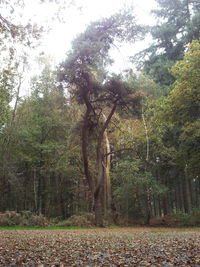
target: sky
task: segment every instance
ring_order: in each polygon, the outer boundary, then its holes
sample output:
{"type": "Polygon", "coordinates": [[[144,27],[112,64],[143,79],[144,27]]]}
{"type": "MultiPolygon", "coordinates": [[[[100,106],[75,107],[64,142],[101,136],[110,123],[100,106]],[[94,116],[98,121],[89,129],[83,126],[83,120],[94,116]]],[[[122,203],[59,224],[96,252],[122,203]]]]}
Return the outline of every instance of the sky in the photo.
{"type": "MultiPolygon", "coordinates": [[[[132,5],[134,6],[135,14],[139,23],[150,25],[154,22],[153,16],[150,16],[150,11],[156,7],[156,3],[155,0],[73,0],[74,4],[70,4],[71,0],[64,0],[56,1],[62,5],[62,2],[69,3],[66,9],[60,9],[60,16],[65,22],[59,22],[56,18],[53,22],[51,19],[56,12],[59,5],[50,2],[49,4],[38,5],[38,1],[29,0],[25,0],[26,6],[25,12],[26,16],[26,19],[31,17],[39,23],[44,24],[44,28],[48,24],[51,28],[51,30],[44,38],[42,42],[42,48],[46,54],[49,54],[54,57],[57,63],[64,59],[66,53],[70,48],[71,42],[79,33],[83,32],[87,25],[91,22],[110,15],[114,13],[121,8],[132,5]]],[[[120,51],[115,51],[115,54],[119,53],[118,57],[126,57],[125,49],[120,51]]],[[[134,50],[138,50],[142,48],[140,43],[134,45],[134,50]]],[[[133,53],[129,47],[130,53],[133,53]]],[[[145,46],[144,41],[142,46],[145,46]]]]}
{"type": "MultiPolygon", "coordinates": [[[[56,5],[54,1],[44,0],[45,4],[38,4],[39,0],[24,0],[26,5],[21,19],[24,23],[30,20],[39,24],[43,24],[44,28],[50,27],[49,33],[44,35],[39,48],[44,54],[53,58],[55,64],[58,64],[66,58],[66,54],[70,49],[72,40],[80,33],[84,31],[86,27],[91,21],[95,21],[101,18],[109,16],[113,14],[123,7],[132,5],[134,8],[136,17],[139,24],[151,25],[155,22],[150,13],[152,9],[156,8],[156,4],[155,0],[58,0],[56,5]],[[58,20],[57,13],[59,13],[60,20],[58,20]]],[[[111,55],[115,62],[110,69],[111,72],[119,73],[128,68],[134,66],[129,62],[129,57],[140,51],[148,46],[150,39],[147,38],[145,41],[136,43],[131,45],[125,45],[119,46],[111,51],[111,55]]],[[[31,69],[31,75],[35,74],[40,71],[36,64],[32,64],[31,69]]],[[[22,90],[22,95],[26,95],[30,93],[30,89],[22,90]]],[[[35,57],[40,52],[36,49],[31,56],[35,57]]]]}
{"type": "MultiPolygon", "coordinates": [[[[108,16],[114,13],[118,10],[126,5],[133,4],[135,10],[135,14],[139,23],[143,24],[152,25],[154,21],[153,17],[149,15],[151,10],[157,6],[154,0],[76,0],[77,6],[78,6],[83,8],[78,9],[74,6],[66,10],[65,23],[55,23],[53,27],[52,31],[46,38],[44,43],[44,47],[45,51],[54,56],[57,62],[61,61],[64,58],[66,51],[70,49],[70,45],[71,41],[75,38],[78,33],[83,32],[87,25],[92,21],[98,20],[100,18],[108,16]]],[[[135,44],[134,47],[124,48],[126,49],[121,48],[113,52],[113,55],[116,59],[121,57],[121,61],[127,61],[126,58],[130,51],[130,55],[133,55],[133,48],[136,52],[141,49],[141,45],[145,47],[144,41],[142,44],[140,43],[135,44]]]]}

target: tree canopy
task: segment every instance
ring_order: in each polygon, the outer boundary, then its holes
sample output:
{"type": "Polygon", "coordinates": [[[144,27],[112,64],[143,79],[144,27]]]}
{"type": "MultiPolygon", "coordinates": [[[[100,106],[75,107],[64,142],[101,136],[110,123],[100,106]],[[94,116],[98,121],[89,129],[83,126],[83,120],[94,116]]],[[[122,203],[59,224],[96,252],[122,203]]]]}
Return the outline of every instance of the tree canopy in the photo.
{"type": "Polygon", "coordinates": [[[171,85],[174,81],[173,77],[169,71],[170,67],[178,60],[182,59],[187,45],[192,41],[200,38],[200,8],[199,1],[193,0],[157,0],[158,5],[158,9],[152,11],[153,15],[157,18],[158,22],[157,25],[151,27],[150,32],[152,36],[153,41],[152,45],[141,53],[141,56],[145,56],[144,64],[144,68],[147,74],[149,74],[154,80],[162,85],[167,86],[171,85]]]}

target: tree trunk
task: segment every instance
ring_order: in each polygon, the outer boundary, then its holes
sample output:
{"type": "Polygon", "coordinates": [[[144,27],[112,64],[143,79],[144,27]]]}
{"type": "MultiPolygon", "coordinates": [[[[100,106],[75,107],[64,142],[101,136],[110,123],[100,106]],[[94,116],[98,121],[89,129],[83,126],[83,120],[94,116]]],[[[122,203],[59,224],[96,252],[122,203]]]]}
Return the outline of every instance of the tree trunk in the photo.
{"type": "Polygon", "coordinates": [[[97,227],[102,227],[104,226],[103,217],[103,212],[102,207],[103,207],[102,203],[101,194],[101,190],[95,195],[94,199],[94,203],[95,217],[95,223],[97,227]]]}
{"type": "Polygon", "coordinates": [[[33,179],[34,193],[35,210],[37,213],[38,211],[38,182],[36,173],[36,169],[34,166],[33,173],[33,179]]]}
{"type": "Polygon", "coordinates": [[[181,176],[180,175],[179,173],[178,180],[179,195],[180,210],[180,211],[184,212],[185,211],[184,208],[184,197],[183,184],[183,180],[181,176]]]}
{"type": "Polygon", "coordinates": [[[188,213],[191,211],[191,193],[189,189],[189,186],[187,177],[184,177],[183,184],[184,200],[184,204],[185,212],[188,213]]]}
{"type": "MultiPolygon", "coordinates": [[[[111,212],[111,189],[110,172],[110,156],[111,158],[110,151],[110,145],[108,137],[107,130],[105,130],[104,137],[104,161],[103,159],[104,165],[104,213],[108,220],[109,218],[110,220],[111,212]]],[[[106,118],[104,114],[103,115],[105,122],[106,120],[106,118]]]]}
{"type": "Polygon", "coordinates": [[[97,147],[97,164],[98,174],[95,188],[94,195],[94,203],[95,215],[96,225],[102,227],[103,225],[103,216],[104,212],[103,208],[104,206],[103,199],[101,195],[102,194],[105,177],[104,174],[105,174],[104,157],[104,153],[102,141],[102,137],[101,140],[99,140],[97,147]]]}
{"type": "Polygon", "coordinates": [[[95,214],[96,226],[103,226],[103,206],[102,197],[104,182],[106,175],[106,168],[104,162],[104,145],[103,143],[106,130],[111,119],[116,109],[118,100],[115,101],[113,106],[107,118],[104,118],[103,124],[99,130],[99,134],[97,139],[96,152],[96,159],[98,175],[97,174],[97,179],[94,179],[89,164],[88,150],[89,142],[89,133],[90,135],[89,129],[93,128],[93,123],[95,119],[99,120],[99,118],[95,112],[90,101],[90,93],[92,89],[93,85],[91,78],[87,73],[84,73],[84,77],[87,83],[87,87],[83,87],[83,99],[85,103],[86,110],[83,121],[82,132],[82,152],[84,171],[85,176],[87,180],[92,197],[93,197],[95,214]]]}

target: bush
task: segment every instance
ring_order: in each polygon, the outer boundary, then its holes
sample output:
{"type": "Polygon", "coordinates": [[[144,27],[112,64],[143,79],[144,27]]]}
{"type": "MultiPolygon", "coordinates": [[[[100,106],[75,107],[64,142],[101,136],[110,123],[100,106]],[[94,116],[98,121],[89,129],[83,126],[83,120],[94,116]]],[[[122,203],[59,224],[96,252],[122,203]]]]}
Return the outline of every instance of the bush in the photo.
{"type": "Polygon", "coordinates": [[[20,224],[21,222],[21,215],[18,213],[14,211],[7,211],[3,213],[0,213],[0,225],[1,227],[8,226],[16,226],[20,224]]]}
{"type": "Polygon", "coordinates": [[[190,213],[178,212],[166,216],[154,218],[150,220],[150,226],[158,226],[177,227],[183,227],[196,226],[200,226],[200,210],[196,209],[198,210],[194,210],[190,213]]]}
{"type": "Polygon", "coordinates": [[[41,214],[42,215],[33,215],[29,218],[28,222],[30,227],[31,226],[42,227],[47,227],[49,223],[46,217],[41,214]]]}
{"type": "Polygon", "coordinates": [[[172,214],[172,218],[173,218],[175,223],[179,226],[200,226],[200,210],[193,210],[192,212],[188,214],[188,213],[179,212],[175,214],[172,214]]]}
{"type": "Polygon", "coordinates": [[[18,226],[32,226],[45,227],[49,225],[48,221],[46,217],[42,215],[35,215],[30,211],[23,211],[20,213],[18,213],[14,211],[7,211],[3,213],[0,213],[0,225],[1,227],[18,226]]]}
{"type": "Polygon", "coordinates": [[[62,221],[57,224],[57,226],[70,226],[87,227],[91,227],[95,226],[95,219],[94,214],[90,213],[82,213],[80,214],[71,216],[71,217],[66,220],[62,221]]]}
{"type": "Polygon", "coordinates": [[[166,227],[174,226],[174,221],[172,217],[168,215],[165,215],[167,216],[153,218],[151,219],[149,225],[152,226],[156,226],[154,227],[161,226],[168,226],[166,227]]]}

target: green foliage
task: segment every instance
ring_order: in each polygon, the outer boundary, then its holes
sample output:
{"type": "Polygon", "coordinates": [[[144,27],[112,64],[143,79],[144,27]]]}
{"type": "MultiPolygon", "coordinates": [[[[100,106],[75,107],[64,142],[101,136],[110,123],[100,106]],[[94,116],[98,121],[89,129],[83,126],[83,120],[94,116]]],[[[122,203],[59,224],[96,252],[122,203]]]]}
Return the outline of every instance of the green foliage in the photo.
{"type": "Polygon", "coordinates": [[[141,36],[143,32],[143,28],[136,24],[135,18],[132,14],[131,10],[125,10],[102,20],[91,23],[87,28],[84,33],[80,34],[72,43],[72,51],[68,55],[67,60],[61,64],[60,71],[60,79],[68,84],[68,86],[72,88],[71,93],[78,95],[80,102],[83,95],[85,86],[87,86],[86,80],[89,74],[93,86],[92,90],[95,95],[101,92],[102,88],[102,83],[106,77],[106,66],[112,63],[109,54],[109,50],[116,41],[133,41],[141,36]],[[74,90],[78,88],[78,92],[74,90]]]}
{"type": "Polygon", "coordinates": [[[151,34],[154,41],[152,45],[140,54],[145,58],[144,63],[144,68],[145,72],[151,76],[155,81],[164,86],[170,86],[174,81],[174,77],[170,74],[169,69],[178,60],[182,59],[185,51],[185,46],[193,40],[198,39],[200,36],[199,32],[200,22],[199,18],[200,10],[199,4],[194,0],[185,1],[183,0],[175,0],[171,1],[167,0],[157,0],[158,4],[158,9],[152,12],[158,19],[157,25],[151,27],[151,34]]]}
{"type": "Polygon", "coordinates": [[[174,225],[176,225],[180,227],[198,226],[200,226],[200,210],[196,209],[194,209],[190,214],[186,213],[180,212],[172,214],[172,218],[174,221],[174,225]]]}
{"type": "Polygon", "coordinates": [[[160,97],[162,94],[163,96],[162,88],[156,83],[151,79],[143,73],[135,74],[131,71],[126,76],[127,81],[131,88],[135,88],[133,89],[137,91],[142,91],[144,94],[144,98],[152,99],[160,97]]]}
{"type": "MultiPolygon", "coordinates": [[[[0,121],[1,125],[2,125],[8,122],[10,110],[9,104],[11,100],[11,97],[15,84],[14,80],[15,76],[14,71],[11,67],[10,69],[2,69],[0,72],[0,121]]],[[[1,128],[2,127],[0,125],[0,130],[1,128]]]]}
{"type": "Polygon", "coordinates": [[[200,134],[199,136],[200,104],[200,94],[199,90],[200,86],[200,41],[193,41],[188,50],[183,60],[178,62],[172,69],[172,74],[176,77],[176,81],[170,94],[167,101],[165,111],[165,117],[167,114],[167,120],[174,125],[172,127],[179,127],[179,148],[180,158],[184,159],[187,165],[187,169],[192,170],[198,175],[197,167],[196,163],[198,162],[199,156],[198,149],[199,151],[199,142],[200,134]]]}
{"type": "Polygon", "coordinates": [[[114,199],[117,205],[118,209],[125,217],[137,219],[142,217],[142,219],[146,217],[148,197],[149,198],[153,197],[151,196],[161,195],[165,193],[166,189],[162,186],[152,177],[151,173],[147,172],[142,164],[140,160],[137,160],[131,157],[123,158],[117,163],[112,172],[113,186],[113,191],[114,199]]]}
{"type": "Polygon", "coordinates": [[[185,124],[183,123],[195,121],[199,118],[200,100],[200,94],[199,90],[200,84],[200,41],[193,41],[188,50],[183,60],[178,62],[172,69],[172,73],[176,79],[173,90],[170,95],[169,100],[169,104],[171,107],[170,119],[171,118],[178,123],[185,124]]]}
{"type": "MultiPolygon", "coordinates": [[[[70,203],[72,198],[75,198],[76,191],[74,189],[79,180],[81,171],[80,164],[79,146],[77,140],[74,136],[75,129],[78,118],[79,108],[73,105],[69,105],[64,95],[62,88],[58,86],[55,78],[57,73],[51,71],[47,65],[41,76],[33,79],[33,90],[32,95],[21,102],[18,106],[15,118],[11,126],[9,123],[4,129],[1,135],[2,146],[0,155],[2,159],[0,168],[2,172],[0,185],[2,189],[6,186],[10,188],[9,193],[13,200],[9,208],[14,210],[18,206],[38,212],[36,213],[47,212],[50,216],[51,214],[64,216],[70,215],[74,207],[70,203]],[[56,204],[56,197],[58,206],[51,210],[45,211],[50,202],[56,204]],[[58,203],[57,192],[63,200],[62,209],[58,203]],[[25,208],[23,202],[23,197],[27,198],[25,208]],[[7,177],[6,183],[3,177],[7,177]],[[19,193],[24,196],[19,197],[19,193]]],[[[2,191],[4,201],[6,202],[5,192],[2,191]]]]}
{"type": "MultiPolygon", "coordinates": [[[[55,73],[51,73],[46,70],[40,76],[33,84],[33,93],[31,97],[26,99],[23,104],[19,107],[17,118],[18,122],[19,148],[18,153],[20,153],[20,158],[30,163],[31,165],[38,166],[41,161],[45,161],[42,164],[48,166],[49,170],[59,170],[59,168],[63,168],[67,159],[66,157],[68,137],[73,127],[73,124],[67,120],[73,117],[73,107],[68,107],[61,88],[56,87],[55,73]]],[[[70,158],[74,157],[72,153],[69,157],[70,158]]]]}
{"type": "Polygon", "coordinates": [[[149,166],[154,175],[160,182],[168,187],[168,192],[163,199],[163,206],[166,210],[164,214],[168,214],[173,208],[173,204],[168,204],[173,194],[174,203],[177,203],[174,209],[186,213],[192,210],[192,207],[198,207],[199,203],[199,193],[198,189],[199,185],[199,136],[199,90],[200,86],[199,81],[199,47],[199,41],[193,41],[189,47],[183,59],[175,64],[171,70],[176,80],[168,97],[164,97],[149,102],[147,108],[146,112],[149,128],[150,150],[150,159],[149,166]]]}
{"type": "MultiPolygon", "coordinates": [[[[17,81],[22,79],[21,64],[27,64],[26,51],[34,38],[38,39],[37,30],[32,24],[24,27],[9,23],[12,14],[6,18],[0,16],[1,59],[0,86],[0,210],[29,210],[21,213],[7,212],[0,214],[0,225],[31,225],[46,226],[48,222],[41,213],[61,219],[70,218],[59,223],[60,226],[68,225],[89,226],[94,225],[94,216],[90,214],[80,214],[80,211],[92,212],[94,201],[92,197],[94,192],[104,192],[107,185],[102,183],[99,191],[94,189],[104,178],[97,180],[98,166],[111,168],[112,199],[113,217],[122,216],[128,219],[145,219],[147,223],[151,217],[159,217],[151,224],[199,225],[199,211],[193,212],[193,209],[199,207],[200,201],[199,195],[200,125],[200,44],[199,39],[200,6],[197,0],[184,1],[180,0],[157,0],[159,7],[154,13],[159,20],[157,25],[151,28],[154,44],[143,53],[149,57],[144,61],[144,73],[136,74],[129,70],[123,75],[109,75],[106,67],[113,63],[108,51],[119,42],[135,41],[143,36],[144,28],[137,24],[131,10],[122,11],[110,17],[92,23],[72,42],[72,50],[68,53],[67,58],[59,67],[60,84],[57,80],[57,72],[52,69],[48,60],[41,58],[45,66],[39,75],[31,79],[31,95],[22,100],[17,97],[18,102],[14,111],[9,105],[16,92],[17,81]],[[93,187],[90,191],[81,163],[85,160],[91,174],[93,187]],[[83,138],[87,149],[86,158],[82,160],[81,152],[83,138]],[[105,132],[109,139],[111,151],[106,146],[103,139],[105,132]],[[16,56],[15,45],[25,49],[16,56]],[[101,157],[96,157],[99,146],[101,157]],[[187,46],[194,38],[198,39],[187,46]],[[109,120],[105,122],[105,118],[110,116],[109,120]],[[147,158],[147,142],[149,149],[147,158]],[[110,157],[112,162],[106,162],[110,157]],[[169,96],[162,96],[163,92],[169,96]],[[174,215],[168,215],[173,211],[174,215]]],[[[101,202],[104,197],[102,193],[101,202]]]]}
{"type": "Polygon", "coordinates": [[[0,123],[8,121],[8,114],[10,109],[9,104],[15,97],[15,90],[18,85],[17,82],[24,74],[25,70],[28,66],[29,59],[27,55],[30,51],[30,49],[36,46],[38,40],[41,36],[42,28],[41,28],[30,20],[26,23],[22,17],[24,5],[24,1],[15,0],[10,3],[7,1],[0,1],[0,7],[2,11],[0,17],[0,60],[1,64],[0,69],[0,123]]]}

